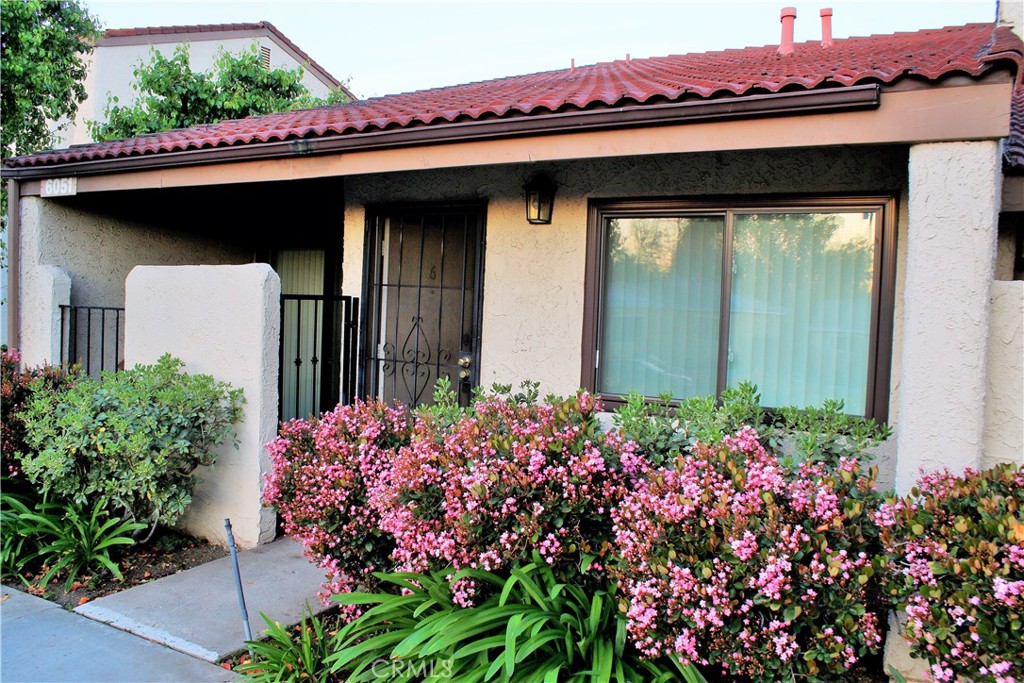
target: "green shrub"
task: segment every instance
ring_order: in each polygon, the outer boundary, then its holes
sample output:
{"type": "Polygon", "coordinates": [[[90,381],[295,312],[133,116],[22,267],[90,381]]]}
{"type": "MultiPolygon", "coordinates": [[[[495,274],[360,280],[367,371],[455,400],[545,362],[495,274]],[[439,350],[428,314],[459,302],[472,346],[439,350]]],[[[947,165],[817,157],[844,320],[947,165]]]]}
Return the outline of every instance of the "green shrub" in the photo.
{"type": "Polygon", "coordinates": [[[38,390],[23,411],[28,451],[23,454],[23,472],[43,490],[79,505],[98,506],[127,520],[141,522],[155,530],[157,523],[173,524],[191,501],[196,466],[214,463],[214,448],[233,435],[232,424],[239,419],[244,401],[242,392],[207,375],[189,375],[180,371],[184,363],[165,354],[154,366],[139,366],[120,373],[103,373],[99,381],[83,377],[65,392],[38,390]]]}
{"type": "Polygon", "coordinates": [[[34,488],[28,485],[21,471],[21,454],[30,451],[25,443],[25,427],[22,410],[38,390],[56,394],[66,390],[76,381],[78,373],[77,366],[67,370],[58,366],[45,366],[18,371],[21,355],[16,349],[2,351],[0,355],[0,430],[0,476],[4,477],[4,490],[8,492],[14,491],[34,497],[34,488]]]}
{"type": "Polygon", "coordinates": [[[145,524],[122,521],[108,516],[99,503],[89,508],[70,504],[40,503],[33,511],[20,514],[24,535],[40,537],[39,549],[34,555],[39,557],[48,569],[38,583],[45,585],[54,577],[67,570],[64,588],[68,592],[77,577],[82,571],[98,571],[106,568],[118,579],[122,578],[120,570],[109,554],[115,546],[134,544],[130,534],[146,527],[145,524]]]}
{"type": "Polygon", "coordinates": [[[935,681],[955,681],[962,675],[978,683],[999,683],[1024,680],[1024,471],[1007,464],[981,472],[968,470],[958,477],[944,471],[925,475],[908,497],[888,500],[877,513],[889,562],[888,585],[893,601],[906,609],[907,622],[904,632],[915,655],[928,661],[935,681]]]}
{"type": "Polygon", "coordinates": [[[650,401],[639,394],[631,393],[612,419],[625,437],[637,443],[650,461],[656,465],[671,464],[677,456],[691,451],[697,443],[715,443],[747,426],[757,429],[767,445],[786,455],[785,462],[796,467],[806,459],[836,467],[842,458],[856,457],[863,461],[867,450],[889,437],[890,429],[871,420],[845,414],[843,401],[825,401],[821,407],[784,407],[768,410],[761,408],[757,385],[742,381],[737,386],[723,391],[720,402],[713,396],[689,398],[674,404],[670,395],[663,395],[659,401],[650,401]]]}
{"type": "Polygon", "coordinates": [[[627,642],[625,618],[620,614],[614,583],[591,593],[563,580],[538,555],[531,564],[512,568],[507,576],[479,570],[443,570],[430,574],[379,574],[382,584],[402,589],[402,593],[354,593],[339,595],[334,599],[348,606],[374,606],[337,633],[333,655],[328,658],[333,676],[345,681],[502,681],[506,683],[561,681],[566,683],[647,681],[655,683],[704,681],[693,667],[679,665],[666,658],[646,660],[627,642]],[[452,586],[465,578],[492,585],[491,597],[474,607],[466,608],[455,603],[452,586]]]}
{"type": "Polygon", "coordinates": [[[265,632],[267,639],[247,642],[253,656],[252,660],[240,664],[235,668],[236,672],[245,674],[248,678],[260,683],[279,683],[297,681],[314,681],[318,683],[326,683],[330,672],[325,660],[331,652],[332,639],[325,634],[324,621],[311,613],[308,606],[295,633],[261,613],[268,627],[265,632]]]}

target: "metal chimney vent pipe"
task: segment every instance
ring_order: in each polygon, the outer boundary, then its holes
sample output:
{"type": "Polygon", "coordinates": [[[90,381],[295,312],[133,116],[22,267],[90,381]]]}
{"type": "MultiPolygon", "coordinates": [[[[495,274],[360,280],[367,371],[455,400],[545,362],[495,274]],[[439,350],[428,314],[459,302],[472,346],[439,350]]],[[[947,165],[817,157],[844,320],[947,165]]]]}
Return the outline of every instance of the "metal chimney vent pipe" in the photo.
{"type": "Polygon", "coordinates": [[[786,7],[781,10],[780,19],[782,26],[782,35],[780,44],[778,50],[780,54],[787,55],[792,53],[794,49],[794,29],[796,14],[796,7],[786,7]]]}

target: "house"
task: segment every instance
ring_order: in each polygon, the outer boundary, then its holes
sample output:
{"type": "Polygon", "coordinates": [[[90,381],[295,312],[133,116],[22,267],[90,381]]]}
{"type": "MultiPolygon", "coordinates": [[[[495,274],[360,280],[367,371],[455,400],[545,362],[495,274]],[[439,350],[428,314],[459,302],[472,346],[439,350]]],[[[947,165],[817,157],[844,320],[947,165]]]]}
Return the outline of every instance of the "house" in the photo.
{"type": "MultiPolygon", "coordinates": [[[[270,115],[6,160],[3,173],[11,184],[12,337],[28,364],[58,357],[62,343],[60,304],[124,307],[128,277],[128,326],[174,354],[193,344],[217,351],[221,375],[236,361],[197,329],[217,326],[264,350],[253,366],[286,379],[319,358],[319,375],[292,392],[314,396],[307,408],[339,398],[325,380],[341,375],[360,394],[422,403],[438,375],[450,377],[464,401],[473,385],[536,379],[545,391],[598,390],[612,406],[628,390],[689,396],[713,393],[742,378],[757,381],[770,406],[843,398],[847,410],[888,422],[895,434],[878,452],[885,480],[906,491],[920,468],[980,466],[1024,458],[1024,267],[1024,50],[1020,19],[833,41],[829,11],[822,10],[822,40],[792,45],[793,11],[783,10],[780,45],[605,63],[353,102],[343,106],[270,115]],[[273,358],[282,313],[269,269],[146,269],[143,265],[270,263],[322,307],[291,329],[313,331],[273,358]],[[332,307],[358,299],[358,329],[344,326],[332,307]],[[313,339],[313,356],[294,350],[313,339]]],[[[277,392],[254,384],[249,408],[277,399],[277,392]]],[[[272,435],[277,406],[260,414],[272,435]]],[[[254,438],[252,470],[263,467],[254,438]]]]}
{"type": "Polygon", "coordinates": [[[170,57],[178,46],[184,45],[188,48],[191,66],[194,71],[212,70],[220,50],[236,55],[256,45],[265,68],[294,70],[301,67],[304,71],[301,83],[316,97],[326,97],[330,91],[340,88],[354,99],[345,86],[270,22],[262,21],[249,23],[107,29],[96,43],[93,52],[86,57],[87,73],[84,83],[86,98],[79,106],[75,119],[64,130],[58,131],[58,147],[92,143],[86,121],[105,121],[105,108],[110,97],[117,97],[122,105],[133,103],[136,96],[132,86],[135,82],[134,69],[141,63],[149,63],[153,50],[170,57]]]}

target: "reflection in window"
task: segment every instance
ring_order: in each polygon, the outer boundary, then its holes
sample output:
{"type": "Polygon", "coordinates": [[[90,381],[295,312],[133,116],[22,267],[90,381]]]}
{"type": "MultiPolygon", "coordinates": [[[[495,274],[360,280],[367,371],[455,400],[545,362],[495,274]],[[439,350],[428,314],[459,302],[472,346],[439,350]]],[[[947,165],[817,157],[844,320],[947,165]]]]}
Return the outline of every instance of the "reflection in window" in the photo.
{"type": "Polygon", "coordinates": [[[874,213],[818,214],[772,213],[736,215],[733,242],[733,270],[730,306],[728,385],[749,379],[759,385],[765,405],[817,405],[827,399],[843,399],[851,412],[862,412],[866,401],[873,274],[874,213]]]}
{"type": "Polygon", "coordinates": [[[721,215],[677,218],[623,218],[610,221],[606,270],[606,288],[601,391],[625,393],[631,390],[654,396],[669,389],[677,398],[713,394],[716,386],[720,310],[722,249],[725,221],[721,215]]]}
{"type": "Polygon", "coordinates": [[[710,395],[748,379],[759,385],[765,406],[821,404],[825,399],[842,399],[850,413],[864,414],[869,404],[873,313],[877,291],[875,242],[880,233],[881,209],[876,205],[830,211],[754,211],[735,208],[699,215],[604,216],[603,288],[600,301],[595,389],[611,395],[636,391],[653,398],[669,390],[675,398],[710,395]],[[729,277],[723,278],[722,263],[731,254],[729,277]],[[720,329],[728,331],[728,344],[719,344],[720,329]]]}

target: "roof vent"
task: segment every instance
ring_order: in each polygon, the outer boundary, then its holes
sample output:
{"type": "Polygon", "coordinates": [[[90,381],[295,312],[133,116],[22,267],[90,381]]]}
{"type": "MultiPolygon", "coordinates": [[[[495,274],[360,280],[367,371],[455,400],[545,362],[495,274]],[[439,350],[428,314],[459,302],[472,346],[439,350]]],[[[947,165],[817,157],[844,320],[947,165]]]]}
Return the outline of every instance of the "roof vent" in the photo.
{"type": "Polygon", "coordinates": [[[260,55],[261,65],[264,70],[270,71],[271,67],[271,48],[266,46],[260,46],[260,55]]]}
{"type": "Polygon", "coordinates": [[[786,7],[781,10],[780,17],[780,21],[782,25],[782,34],[778,52],[783,55],[787,55],[792,53],[794,49],[794,30],[796,14],[796,7],[786,7]]]}
{"type": "Polygon", "coordinates": [[[832,33],[832,20],[833,10],[830,8],[824,8],[820,10],[822,29],[821,48],[829,48],[833,46],[832,33]]]}

